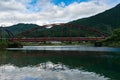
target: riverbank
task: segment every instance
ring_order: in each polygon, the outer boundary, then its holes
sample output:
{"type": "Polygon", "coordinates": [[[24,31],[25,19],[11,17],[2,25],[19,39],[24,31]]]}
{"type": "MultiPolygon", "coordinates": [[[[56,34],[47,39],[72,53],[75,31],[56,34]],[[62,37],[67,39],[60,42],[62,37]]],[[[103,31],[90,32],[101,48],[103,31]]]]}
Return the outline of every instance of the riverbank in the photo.
{"type": "Polygon", "coordinates": [[[5,40],[1,40],[0,43],[0,49],[2,49],[2,50],[6,48],[22,48],[23,47],[21,43],[19,42],[10,42],[5,40]]]}
{"type": "Polygon", "coordinates": [[[120,47],[120,41],[106,41],[108,42],[103,42],[104,47],[105,46],[112,47],[120,47]]]}
{"type": "Polygon", "coordinates": [[[105,46],[120,47],[120,28],[118,28],[114,30],[111,36],[110,36],[106,39],[102,41],[105,46]]]}
{"type": "Polygon", "coordinates": [[[94,46],[94,44],[89,42],[30,42],[28,43],[21,43],[25,46],[67,46],[72,45],[73,46],[80,45],[93,46],[94,46]]]}
{"type": "Polygon", "coordinates": [[[49,42],[43,43],[45,42],[32,42],[26,43],[22,43],[22,45],[27,46],[82,46],[80,45],[90,46],[103,47],[101,46],[106,47],[120,47],[120,42],[109,41],[103,40],[104,41],[92,42],[84,42],[86,41],[80,42],[61,42],[55,43],[49,42]]]}
{"type": "Polygon", "coordinates": [[[99,41],[103,43],[103,46],[114,47],[120,47],[120,28],[118,28],[113,31],[111,36],[109,36],[105,39],[101,41],[99,41]]]}

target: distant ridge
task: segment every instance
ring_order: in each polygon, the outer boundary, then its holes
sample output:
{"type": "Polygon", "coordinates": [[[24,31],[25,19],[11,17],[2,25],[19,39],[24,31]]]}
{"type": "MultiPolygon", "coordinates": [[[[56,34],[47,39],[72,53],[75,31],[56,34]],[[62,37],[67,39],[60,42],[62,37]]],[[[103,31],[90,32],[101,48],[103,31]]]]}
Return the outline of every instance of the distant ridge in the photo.
{"type": "Polygon", "coordinates": [[[7,29],[15,34],[18,34],[19,33],[27,30],[35,27],[41,27],[39,25],[33,24],[28,24],[21,23],[13,25],[5,28],[7,28],[7,29]]]}
{"type": "Polygon", "coordinates": [[[97,29],[101,30],[105,32],[109,29],[113,30],[114,29],[120,27],[120,4],[118,4],[118,5],[110,9],[105,11],[102,13],[97,14],[97,15],[86,18],[80,19],[70,22],[70,23],[75,24],[79,24],[85,26],[93,27],[97,29]]]}

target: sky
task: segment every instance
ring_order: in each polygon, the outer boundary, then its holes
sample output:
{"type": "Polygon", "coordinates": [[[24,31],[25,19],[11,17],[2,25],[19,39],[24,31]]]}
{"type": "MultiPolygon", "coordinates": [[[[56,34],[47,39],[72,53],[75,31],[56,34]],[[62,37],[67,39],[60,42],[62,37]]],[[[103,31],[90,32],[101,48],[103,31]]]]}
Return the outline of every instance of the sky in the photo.
{"type": "Polygon", "coordinates": [[[41,25],[57,23],[64,23],[78,19],[79,19],[91,16],[102,12],[106,10],[111,8],[120,3],[120,0],[0,0],[0,25],[3,26],[9,26],[14,24],[23,23],[31,23],[41,25]]]}

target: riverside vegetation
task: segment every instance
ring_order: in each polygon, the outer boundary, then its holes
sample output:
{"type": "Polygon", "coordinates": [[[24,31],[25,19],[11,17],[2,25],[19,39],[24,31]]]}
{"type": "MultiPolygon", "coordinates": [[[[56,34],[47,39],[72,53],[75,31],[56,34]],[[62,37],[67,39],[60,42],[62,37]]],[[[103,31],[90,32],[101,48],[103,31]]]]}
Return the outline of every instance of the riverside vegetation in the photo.
{"type": "Polygon", "coordinates": [[[0,40],[0,49],[11,48],[17,48],[15,47],[21,48],[22,46],[22,44],[21,43],[16,41],[17,42],[11,42],[4,40],[0,40]]]}
{"type": "MultiPolygon", "coordinates": [[[[103,43],[103,46],[107,46],[116,47],[120,47],[120,28],[118,28],[114,30],[112,34],[112,35],[105,39],[101,41],[99,41],[103,43]]],[[[0,49],[10,48],[15,47],[21,48],[22,47],[22,43],[18,42],[19,41],[14,42],[10,42],[5,40],[0,40],[0,49]]],[[[79,45],[83,44],[83,43],[76,42],[77,43],[72,43],[72,44],[68,42],[62,42],[64,43],[54,44],[55,45],[79,45]]],[[[43,43],[41,44],[41,42],[39,45],[54,45],[50,43],[43,43]]],[[[34,45],[30,43],[27,44],[26,42],[25,45],[34,45]]],[[[88,45],[88,43],[84,43],[85,46],[86,45],[88,45]]],[[[37,44],[38,44],[38,43],[37,42],[37,44]]],[[[90,43],[89,42],[89,44],[90,44],[90,43]]]]}
{"type": "Polygon", "coordinates": [[[110,36],[106,39],[102,41],[105,46],[120,47],[120,28],[118,28],[114,30],[111,36],[110,36]]]}

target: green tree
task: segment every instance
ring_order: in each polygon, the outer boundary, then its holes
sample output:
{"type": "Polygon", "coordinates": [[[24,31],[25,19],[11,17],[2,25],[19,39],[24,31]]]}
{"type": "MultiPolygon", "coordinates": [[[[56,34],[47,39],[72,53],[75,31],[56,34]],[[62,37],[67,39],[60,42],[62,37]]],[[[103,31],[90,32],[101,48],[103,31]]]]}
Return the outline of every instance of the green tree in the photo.
{"type": "Polygon", "coordinates": [[[114,30],[111,36],[107,38],[107,39],[103,41],[105,45],[109,46],[120,47],[120,28],[118,28],[114,30]]]}
{"type": "Polygon", "coordinates": [[[1,40],[0,41],[0,49],[3,49],[7,47],[8,46],[8,42],[7,42],[4,40],[5,41],[1,40]]]}

